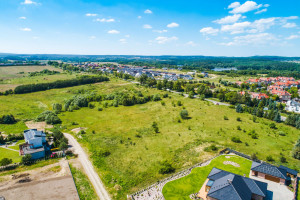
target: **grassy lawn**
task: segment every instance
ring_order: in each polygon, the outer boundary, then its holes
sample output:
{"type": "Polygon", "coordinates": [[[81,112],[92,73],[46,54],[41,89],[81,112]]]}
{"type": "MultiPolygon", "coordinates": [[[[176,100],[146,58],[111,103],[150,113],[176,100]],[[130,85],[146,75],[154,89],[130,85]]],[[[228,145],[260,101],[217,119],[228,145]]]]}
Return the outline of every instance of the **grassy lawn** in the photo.
{"type": "MultiPolygon", "coordinates": [[[[256,124],[252,120],[252,115],[244,113],[240,114],[225,106],[216,106],[209,102],[186,98],[177,94],[169,93],[170,98],[163,99],[165,106],[158,102],[149,102],[141,105],[112,107],[105,108],[101,111],[96,110],[103,104],[94,101],[95,109],[84,108],[71,112],[64,112],[58,115],[63,121],[62,126],[66,132],[71,132],[72,128],[84,127],[88,129],[79,141],[85,149],[89,152],[94,165],[102,179],[108,188],[114,199],[125,199],[127,194],[132,193],[169,175],[158,174],[163,161],[167,160],[179,171],[204,160],[216,154],[216,152],[205,152],[204,148],[213,144],[219,147],[229,147],[249,155],[257,153],[258,158],[265,160],[268,155],[272,155],[276,164],[280,164],[280,154],[284,155],[289,163],[285,164],[295,169],[300,169],[300,163],[291,157],[291,151],[296,140],[299,136],[299,129],[276,123],[277,129],[271,129],[269,125],[272,121],[266,119],[258,118],[256,124]],[[179,114],[183,107],[187,109],[191,118],[178,122],[179,114]],[[153,131],[152,125],[154,121],[158,123],[159,133],[153,131]],[[242,143],[235,143],[230,140],[233,136],[241,138],[242,143]],[[255,131],[259,139],[252,139],[248,132],[255,131]],[[183,102],[183,106],[172,106],[172,102],[179,101],[183,102]],[[278,131],[286,132],[287,136],[279,136],[278,131]],[[108,157],[101,156],[103,151],[109,152],[108,157]],[[228,116],[229,120],[224,120],[224,116],[228,116]],[[74,121],[79,125],[72,125],[74,121]],[[235,119],[241,118],[240,122],[235,119]],[[239,125],[241,130],[236,129],[239,125]]],[[[110,82],[51,90],[27,94],[18,95],[0,96],[0,115],[11,113],[20,121],[14,125],[0,125],[0,131],[6,133],[21,133],[26,127],[23,120],[33,119],[44,110],[52,110],[52,103],[63,103],[67,99],[77,94],[80,89],[101,94],[109,94],[116,91],[139,90],[146,94],[166,93],[155,89],[147,88],[112,78],[110,82]]]]}
{"type": "Polygon", "coordinates": [[[195,193],[199,192],[200,189],[204,183],[213,167],[234,173],[236,174],[249,176],[251,165],[251,161],[238,156],[230,156],[230,158],[227,158],[223,155],[213,159],[209,165],[202,167],[198,167],[193,169],[191,173],[187,176],[167,183],[164,187],[162,192],[166,200],[190,200],[189,195],[195,193]],[[241,167],[235,167],[231,165],[224,165],[223,162],[225,161],[231,161],[239,164],[241,167]]]}
{"type": "Polygon", "coordinates": [[[93,187],[88,178],[81,170],[76,168],[71,165],[70,166],[71,170],[75,183],[80,199],[85,200],[94,200],[98,199],[93,187]]]}
{"type": "Polygon", "coordinates": [[[21,161],[21,156],[19,156],[19,152],[13,151],[14,150],[5,149],[1,147],[0,148],[0,160],[4,158],[8,158],[12,159],[13,163],[17,163],[21,161]]]}

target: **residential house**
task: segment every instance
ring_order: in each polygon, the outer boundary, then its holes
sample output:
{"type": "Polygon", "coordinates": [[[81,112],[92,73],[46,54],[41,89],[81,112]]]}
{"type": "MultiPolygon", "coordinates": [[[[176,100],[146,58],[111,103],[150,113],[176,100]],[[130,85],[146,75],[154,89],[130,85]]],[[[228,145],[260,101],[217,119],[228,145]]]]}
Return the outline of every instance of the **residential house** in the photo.
{"type": "Polygon", "coordinates": [[[20,155],[25,155],[30,154],[32,157],[32,159],[37,159],[45,157],[45,152],[49,150],[48,145],[47,147],[46,135],[43,131],[39,131],[36,129],[28,129],[30,130],[25,130],[24,133],[25,143],[20,145],[19,147],[20,151],[20,155]]]}
{"type": "Polygon", "coordinates": [[[252,163],[251,170],[251,174],[252,176],[256,176],[260,178],[276,182],[281,184],[288,185],[291,183],[291,178],[295,178],[293,177],[297,176],[297,171],[293,170],[283,166],[277,167],[275,166],[264,162],[260,163],[253,161],[252,163]]]}
{"type": "Polygon", "coordinates": [[[284,90],[270,90],[270,93],[273,95],[278,95],[281,101],[289,101],[291,98],[291,94],[288,92],[284,90]]]}
{"type": "Polygon", "coordinates": [[[289,100],[291,101],[287,101],[285,109],[290,112],[300,113],[300,103],[294,100],[289,100]]]}
{"type": "Polygon", "coordinates": [[[197,196],[203,199],[208,200],[264,200],[267,195],[267,188],[268,184],[242,176],[225,171],[215,168],[213,168],[207,178],[206,182],[205,182],[197,196]]]}
{"type": "Polygon", "coordinates": [[[269,96],[263,93],[259,93],[251,92],[250,91],[251,99],[256,99],[260,100],[265,98],[269,98],[269,96]]]}

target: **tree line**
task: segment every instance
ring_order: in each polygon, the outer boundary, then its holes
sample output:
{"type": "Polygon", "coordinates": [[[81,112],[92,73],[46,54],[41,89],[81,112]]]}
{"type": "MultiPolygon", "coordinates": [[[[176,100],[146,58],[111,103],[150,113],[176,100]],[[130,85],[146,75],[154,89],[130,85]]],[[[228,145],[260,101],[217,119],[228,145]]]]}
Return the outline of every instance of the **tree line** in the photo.
{"type": "Polygon", "coordinates": [[[17,86],[14,90],[12,90],[2,93],[0,93],[0,95],[9,94],[19,94],[30,93],[39,91],[43,91],[51,89],[60,88],[70,87],[75,86],[87,84],[97,83],[100,82],[109,81],[109,78],[104,76],[80,76],[82,77],[72,79],[64,80],[58,80],[53,82],[45,83],[29,84],[17,86]]]}

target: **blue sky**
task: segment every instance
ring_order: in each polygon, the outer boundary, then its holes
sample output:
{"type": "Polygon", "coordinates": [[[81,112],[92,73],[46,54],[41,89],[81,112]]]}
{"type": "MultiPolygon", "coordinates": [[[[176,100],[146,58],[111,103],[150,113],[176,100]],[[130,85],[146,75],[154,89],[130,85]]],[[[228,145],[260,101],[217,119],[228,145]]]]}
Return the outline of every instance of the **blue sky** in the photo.
{"type": "Polygon", "coordinates": [[[129,0],[125,1],[115,0],[0,0],[0,52],[5,53],[87,54],[102,55],[194,55],[227,56],[277,55],[284,56],[300,56],[300,0],[261,0],[257,1],[199,0],[129,0]]]}

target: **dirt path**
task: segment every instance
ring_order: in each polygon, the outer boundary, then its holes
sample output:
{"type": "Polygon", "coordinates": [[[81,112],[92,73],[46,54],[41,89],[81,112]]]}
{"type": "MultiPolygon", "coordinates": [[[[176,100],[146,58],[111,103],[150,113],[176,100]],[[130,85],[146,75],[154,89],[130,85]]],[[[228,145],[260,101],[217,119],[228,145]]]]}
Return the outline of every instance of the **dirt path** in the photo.
{"type": "Polygon", "coordinates": [[[80,145],[73,136],[67,133],[64,133],[65,137],[68,139],[69,143],[72,147],[74,151],[74,152],[78,154],[79,161],[80,161],[83,167],[85,172],[93,185],[97,194],[100,199],[101,200],[109,200],[111,199],[108,193],[105,188],[105,187],[94,168],[87,155],[84,151],[80,145]]]}

